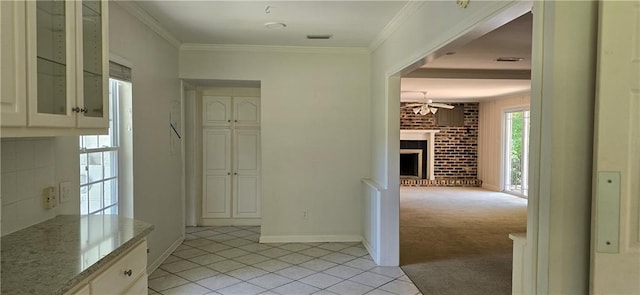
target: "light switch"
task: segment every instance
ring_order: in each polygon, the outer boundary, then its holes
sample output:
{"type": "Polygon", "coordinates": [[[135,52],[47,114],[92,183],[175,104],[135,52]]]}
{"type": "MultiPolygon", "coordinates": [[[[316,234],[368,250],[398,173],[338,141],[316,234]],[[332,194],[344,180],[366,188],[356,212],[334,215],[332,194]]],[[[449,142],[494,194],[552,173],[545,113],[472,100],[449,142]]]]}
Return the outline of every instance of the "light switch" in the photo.
{"type": "Polygon", "coordinates": [[[596,200],[597,204],[596,217],[596,251],[604,253],[619,253],[619,241],[620,203],[620,181],[621,177],[620,172],[598,172],[597,181],[597,191],[596,200]]]}

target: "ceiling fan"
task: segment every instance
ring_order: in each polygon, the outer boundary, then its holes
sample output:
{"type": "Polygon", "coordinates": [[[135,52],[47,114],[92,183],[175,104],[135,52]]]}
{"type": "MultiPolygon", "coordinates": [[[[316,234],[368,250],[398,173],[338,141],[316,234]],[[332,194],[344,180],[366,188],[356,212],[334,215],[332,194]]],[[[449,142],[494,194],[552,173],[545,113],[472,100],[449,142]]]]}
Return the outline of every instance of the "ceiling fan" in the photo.
{"type": "Polygon", "coordinates": [[[422,94],[424,102],[411,103],[401,107],[404,108],[413,108],[414,115],[415,114],[425,115],[430,113],[435,114],[438,110],[438,108],[453,109],[455,106],[443,103],[435,103],[430,99],[426,99],[426,92],[419,92],[422,94]]]}

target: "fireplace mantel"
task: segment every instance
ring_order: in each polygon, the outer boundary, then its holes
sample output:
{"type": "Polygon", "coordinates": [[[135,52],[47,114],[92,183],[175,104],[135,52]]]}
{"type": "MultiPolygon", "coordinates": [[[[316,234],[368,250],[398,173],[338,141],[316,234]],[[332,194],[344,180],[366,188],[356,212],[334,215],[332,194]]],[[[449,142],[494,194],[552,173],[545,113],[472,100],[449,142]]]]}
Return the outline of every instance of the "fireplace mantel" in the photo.
{"type": "Polygon", "coordinates": [[[429,180],[435,180],[434,170],[435,142],[434,138],[436,133],[440,132],[440,130],[400,130],[400,140],[427,141],[428,145],[427,152],[428,152],[427,163],[427,176],[429,180]]]}
{"type": "Polygon", "coordinates": [[[429,141],[433,140],[434,137],[436,132],[437,133],[441,131],[439,130],[400,130],[400,140],[425,140],[429,141]]]}

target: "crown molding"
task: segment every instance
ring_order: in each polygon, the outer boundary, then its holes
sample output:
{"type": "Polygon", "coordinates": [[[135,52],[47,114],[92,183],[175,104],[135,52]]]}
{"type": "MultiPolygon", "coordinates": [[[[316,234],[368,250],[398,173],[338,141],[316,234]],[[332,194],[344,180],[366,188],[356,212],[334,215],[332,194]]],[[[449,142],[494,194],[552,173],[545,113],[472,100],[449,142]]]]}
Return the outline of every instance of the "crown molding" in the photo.
{"type": "Polygon", "coordinates": [[[306,53],[329,54],[369,54],[368,48],[361,47],[315,47],[293,46],[281,46],[259,45],[240,45],[218,44],[207,44],[183,43],[180,47],[180,51],[206,51],[229,52],[262,52],[285,53],[306,53]]]}
{"type": "Polygon", "coordinates": [[[397,30],[397,29],[402,23],[404,21],[409,18],[409,16],[419,10],[420,6],[424,5],[425,1],[408,1],[405,5],[392,19],[377,35],[375,39],[371,42],[368,48],[370,52],[374,51],[397,30]]]}
{"type": "Polygon", "coordinates": [[[168,31],[156,20],[151,16],[143,9],[138,5],[131,1],[112,1],[119,5],[132,15],[143,23],[173,46],[179,49],[182,43],[168,31]]]}
{"type": "Polygon", "coordinates": [[[531,70],[503,69],[452,69],[430,68],[419,68],[414,71],[403,76],[403,78],[430,78],[453,79],[496,79],[519,80],[531,80],[531,70]]]}

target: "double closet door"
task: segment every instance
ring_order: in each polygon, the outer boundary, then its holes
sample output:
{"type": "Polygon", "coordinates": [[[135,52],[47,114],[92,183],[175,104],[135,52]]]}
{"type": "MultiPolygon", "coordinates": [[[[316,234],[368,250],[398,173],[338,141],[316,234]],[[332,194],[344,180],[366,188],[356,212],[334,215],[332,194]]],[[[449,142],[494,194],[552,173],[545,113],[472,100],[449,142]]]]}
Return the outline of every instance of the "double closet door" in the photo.
{"type": "Polygon", "coordinates": [[[259,97],[236,97],[203,96],[203,191],[202,218],[260,218],[260,140],[259,117],[259,97]],[[238,122],[242,124],[233,124],[238,122]]]}

